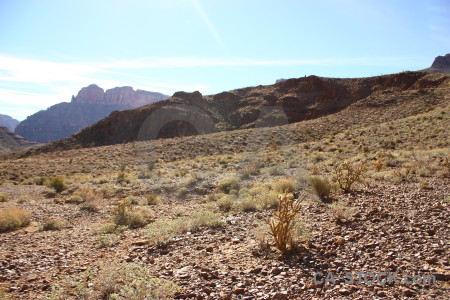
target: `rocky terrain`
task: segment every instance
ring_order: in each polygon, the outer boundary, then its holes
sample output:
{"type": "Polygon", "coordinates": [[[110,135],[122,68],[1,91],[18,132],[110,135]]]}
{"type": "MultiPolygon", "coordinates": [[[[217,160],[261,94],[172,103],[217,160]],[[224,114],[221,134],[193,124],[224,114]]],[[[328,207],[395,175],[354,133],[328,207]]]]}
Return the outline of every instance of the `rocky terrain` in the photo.
{"type": "Polygon", "coordinates": [[[124,299],[143,299],[135,293],[151,293],[156,298],[197,299],[447,299],[450,291],[450,221],[450,76],[442,73],[407,72],[379,77],[355,79],[334,79],[314,77],[291,79],[269,86],[251,87],[209,96],[179,92],[167,100],[132,110],[114,113],[70,138],[0,160],[0,228],[6,228],[0,235],[0,297],[7,299],[104,299],[111,293],[117,293],[124,299]],[[288,250],[283,252],[277,247],[267,222],[275,219],[285,192],[300,206],[288,250]],[[395,280],[375,282],[373,277],[358,279],[358,272],[395,273],[395,280]],[[25,220],[14,227],[5,221],[20,214],[25,220]],[[343,183],[354,177],[354,183],[348,190],[343,183]],[[344,278],[349,271],[353,274],[353,283],[344,278]]]}
{"type": "Polygon", "coordinates": [[[14,131],[16,127],[19,123],[19,121],[7,115],[0,114],[0,125],[1,127],[5,127],[14,132],[14,131]]]}
{"type": "Polygon", "coordinates": [[[0,127],[0,153],[4,153],[23,150],[28,148],[40,146],[37,143],[31,142],[20,136],[19,136],[6,127],[0,127]]]}
{"type": "Polygon", "coordinates": [[[151,92],[140,90],[135,90],[131,87],[119,87],[111,89],[105,91],[101,88],[93,84],[80,90],[77,96],[73,96],[70,103],[63,102],[52,106],[45,110],[36,113],[30,116],[19,124],[16,129],[16,133],[32,141],[44,143],[67,137],[94,123],[108,116],[111,112],[135,108],[144,105],[167,98],[167,96],[159,93],[151,92]]]}

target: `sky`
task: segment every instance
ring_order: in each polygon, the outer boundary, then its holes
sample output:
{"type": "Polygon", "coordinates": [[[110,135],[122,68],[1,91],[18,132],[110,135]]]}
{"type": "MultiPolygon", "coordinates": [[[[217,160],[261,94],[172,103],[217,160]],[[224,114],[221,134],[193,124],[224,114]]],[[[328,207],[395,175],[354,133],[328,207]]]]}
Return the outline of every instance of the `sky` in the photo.
{"type": "Polygon", "coordinates": [[[310,0],[127,0],[0,0],[0,114],[7,114],[19,120],[59,102],[68,102],[81,88],[94,83],[105,89],[121,86],[127,86],[171,95],[177,91],[199,91],[203,94],[213,94],[228,90],[250,86],[272,84],[279,78],[295,78],[311,75],[330,77],[367,77],[429,67],[436,56],[450,53],[450,0],[310,0]]]}

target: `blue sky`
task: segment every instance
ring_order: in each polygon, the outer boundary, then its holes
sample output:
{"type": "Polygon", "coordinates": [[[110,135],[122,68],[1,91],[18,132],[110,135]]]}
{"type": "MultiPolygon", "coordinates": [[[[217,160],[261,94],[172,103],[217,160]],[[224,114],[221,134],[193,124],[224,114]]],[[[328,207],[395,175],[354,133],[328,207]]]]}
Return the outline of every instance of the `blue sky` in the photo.
{"type": "Polygon", "coordinates": [[[0,0],[0,113],[10,115],[20,120],[37,111],[59,102],[67,101],[83,87],[94,82],[105,89],[127,85],[137,88],[171,94],[180,90],[191,91],[198,90],[205,95],[247,86],[271,84],[280,78],[293,78],[311,74],[328,77],[364,77],[427,68],[435,57],[450,52],[450,1],[446,0],[365,0],[304,1],[298,0],[270,1],[258,0],[131,0],[127,1],[111,0],[70,1],[52,0],[0,0]]]}

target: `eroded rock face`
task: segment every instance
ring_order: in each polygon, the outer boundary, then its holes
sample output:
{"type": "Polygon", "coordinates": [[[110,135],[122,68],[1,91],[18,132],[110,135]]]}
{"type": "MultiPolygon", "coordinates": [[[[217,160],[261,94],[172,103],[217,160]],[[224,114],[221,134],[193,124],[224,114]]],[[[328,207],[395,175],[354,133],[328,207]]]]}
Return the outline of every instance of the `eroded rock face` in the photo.
{"type": "Polygon", "coordinates": [[[127,106],[130,108],[134,108],[158,101],[169,97],[160,93],[138,90],[134,90],[131,86],[118,87],[106,90],[106,92],[101,88],[94,84],[93,84],[81,89],[77,95],[78,96],[72,98],[72,102],[79,103],[114,105],[122,105],[127,106]]]}
{"type": "Polygon", "coordinates": [[[104,90],[96,85],[92,84],[87,87],[82,88],[78,93],[76,97],[72,98],[72,102],[80,103],[101,104],[100,102],[103,102],[104,90]]]}
{"type": "Polygon", "coordinates": [[[67,137],[87,127],[108,116],[111,112],[135,108],[167,98],[167,96],[159,93],[151,92],[140,90],[135,91],[132,87],[120,87],[107,90],[106,91],[94,84],[82,88],[78,93],[76,97],[72,97],[72,101],[68,103],[63,102],[52,106],[47,109],[32,115],[18,125],[15,131],[20,135],[31,141],[45,143],[67,137]]]}

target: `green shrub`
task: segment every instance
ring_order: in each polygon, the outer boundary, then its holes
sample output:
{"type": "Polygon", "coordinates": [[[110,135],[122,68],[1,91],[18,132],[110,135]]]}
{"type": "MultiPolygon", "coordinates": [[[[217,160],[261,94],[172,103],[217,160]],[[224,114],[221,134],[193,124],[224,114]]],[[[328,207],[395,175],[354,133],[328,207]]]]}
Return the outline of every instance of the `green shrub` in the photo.
{"type": "Polygon", "coordinates": [[[331,186],[327,179],[313,176],[310,180],[314,191],[319,198],[323,199],[328,198],[331,192],[331,186]]]}
{"type": "Polygon", "coordinates": [[[109,262],[98,268],[94,268],[70,277],[66,277],[53,287],[49,299],[55,300],[64,299],[69,295],[75,299],[102,299],[131,300],[154,299],[170,299],[181,289],[174,283],[168,280],[153,278],[150,269],[138,264],[130,263],[109,262]]]}
{"type": "Polygon", "coordinates": [[[0,211],[0,232],[3,232],[13,230],[22,227],[27,226],[30,222],[30,212],[29,212],[25,210],[12,208],[8,208],[0,211]]]}
{"type": "Polygon", "coordinates": [[[234,176],[229,176],[231,177],[226,177],[222,179],[218,182],[218,187],[220,191],[226,194],[228,194],[231,192],[229,191],[235,190],[239,191],[240,186],[239,186],[237,178],[234,176]]]}
{"type": "Polygon", "coordinates": [[[48,183],[48,186],[52,188],[58,193],[62,192],[63,191],[67,188],[67,186],[65,182],[65,178],[62,176],[53,176],[48,183]]]}

